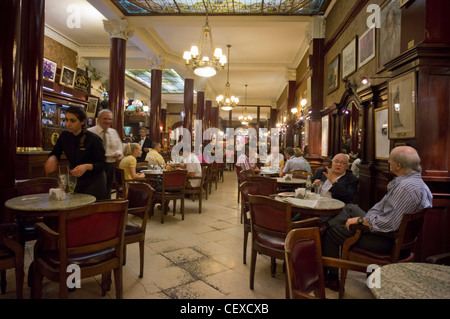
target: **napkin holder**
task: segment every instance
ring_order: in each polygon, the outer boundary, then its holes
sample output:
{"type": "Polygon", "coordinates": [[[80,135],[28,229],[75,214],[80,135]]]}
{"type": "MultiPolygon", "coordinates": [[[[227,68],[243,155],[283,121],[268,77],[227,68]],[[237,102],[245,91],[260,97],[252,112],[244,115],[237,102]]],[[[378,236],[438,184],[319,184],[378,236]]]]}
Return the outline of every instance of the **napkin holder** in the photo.
{"type": "Polygon", "coordinates": [[[52,188],[49,190],[50,198],[56,198],[58,200],[65,200],[66,198],[66,194],[62,189],[58,188],[52,188]]]}

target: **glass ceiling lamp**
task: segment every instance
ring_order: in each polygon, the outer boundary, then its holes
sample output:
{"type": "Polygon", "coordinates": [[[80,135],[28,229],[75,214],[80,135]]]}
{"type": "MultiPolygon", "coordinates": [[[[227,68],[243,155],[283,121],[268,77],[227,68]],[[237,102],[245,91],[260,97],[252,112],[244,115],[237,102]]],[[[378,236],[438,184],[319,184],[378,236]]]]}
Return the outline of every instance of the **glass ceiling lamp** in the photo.
{"type": "Polygon", "coordinates": [[[221,95],[216,98],[218,105],[221,109],[225,111],[229,111],[233,109],[239,102],[239,98],[235,97],[231,95],[231,89],[229,81],[229,68],[230,62],[229,57],[231,45],[227,45],[228,49],[228,61],[227,78],[227,82],[225,87],[225,91],[224,95],[221,95]]]}
{"type": "Polygon", "coordinates": [[[246,84],[245,103],[243,115],[239,117],[239,121],[240,121],[242,125],[247,125],[251,122],[252,118],[252,117],[247,115],[247,107],[246,109],[247,101],[247,84],[246,84]]]}
{"type": "Polygon", "coordinates": [[[183,57],[186,61],[186,65],[189,69],[193,69],[195,74],[202,77],[210,77],[215,75],[218,71],[222,70],[227,62],[226,56],[222,54],[222,49],[218,48],[214,49],[211,29],[208,23],[208,16],[206,13],[206,21],[205,25],[202,29],[199,42],[199,46],[192,46],[190,51],[185,51],[183,57]],[[209,43],[210,52],[207,52],[208,48],[208,41],[209,43]]]}

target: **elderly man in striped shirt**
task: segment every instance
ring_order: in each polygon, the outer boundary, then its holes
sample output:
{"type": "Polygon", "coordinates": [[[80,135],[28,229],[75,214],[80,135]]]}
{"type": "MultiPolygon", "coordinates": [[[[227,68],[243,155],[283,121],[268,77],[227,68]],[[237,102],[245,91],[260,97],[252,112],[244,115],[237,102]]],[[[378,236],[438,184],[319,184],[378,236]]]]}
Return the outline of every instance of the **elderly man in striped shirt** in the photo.
{"type": "MultiPolygon", "coordinates": [[[[379,233],[386,233],[398,230],[403,214],[432,206],[432,195],[429,189],[421,177],[420,157],[414,148],[407,146],[402,146],[392,149],[389,159],[390,170],[396,177],[389,183],[387,194],[366,213],[355,205],[348,205],[335,217],[326,222],[327,229],[324,240],[323,251],[325,256],[339,258],[339,248],[345,240],[353,235],[349,229],[350,225],[359,223],[368,226],[372,232],[363,234],[357,244],[359,247],[376,252],[385,253],[390,253],[393,245],[393,239],[376,234],[379,233]]],[[[326,277],[326,286],[331,289],[338,290],[339,285],[337,268],[329,268],[326,277]]]]}

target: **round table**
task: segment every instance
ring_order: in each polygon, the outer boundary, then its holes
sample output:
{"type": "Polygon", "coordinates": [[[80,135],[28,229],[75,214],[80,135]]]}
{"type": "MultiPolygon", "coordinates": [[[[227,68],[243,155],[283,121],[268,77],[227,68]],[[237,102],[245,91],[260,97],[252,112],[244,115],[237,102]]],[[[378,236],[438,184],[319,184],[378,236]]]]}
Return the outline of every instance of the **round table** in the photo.
{"type": "Polygon", "coordinates": [[[95,202],[96,198],[92,195],[75,193],[67,193],[65,200],[59,200],[54,197],[50,197],[49,193],[41,193],[39,194],[34,194],[21,196],[10,199],[5,202],[5,206],[13,211],[17,214],[21,214],[25,217],[56,216],[59,210],[66,210],[81,207],[95,202]]]}
{"type": "Polygon", "coordinates": [[[337,215],[345,205],[345,203],[336,199],[331,198],[327,197],[321,197],[318,199],[300,199],[292,197],[285,197],[275,196],[276,200],[287,202],[292,205],[292,209],[293,215],[297,214],[301,214],[302,219],[307,218],[321,216],[326,216],[331,217],[337,215]]]}
{"type": "Polygon", "coordinates": [[[378,299],[450,299],[450,266],[424,263],[413,263],[395,263],[382,266],[369,276],[368,281],[371,285],[370,290],[374,297],[378,299]]]}

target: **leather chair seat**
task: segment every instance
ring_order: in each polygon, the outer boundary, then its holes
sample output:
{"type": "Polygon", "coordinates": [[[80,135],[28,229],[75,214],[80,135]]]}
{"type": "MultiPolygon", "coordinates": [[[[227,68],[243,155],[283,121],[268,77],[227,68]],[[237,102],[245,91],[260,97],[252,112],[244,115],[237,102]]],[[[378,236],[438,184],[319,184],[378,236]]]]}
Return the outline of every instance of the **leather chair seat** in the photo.
{"type": "Polygon", "coordinates": [[[141,232],[141,227],[136,225],[131,224],[127,224],[125,230],[125,237],[135,235],[141,232]]]}
{"type": "MultiPolygon", "coordinates": [[[[84,254],[78,254],[69,256],[68,260],[68,264],[81,264],[86,267],[92,266],[105,261],[111,260],[114,256],[115,252],[114,248],[109,248],[107,249],[101,250],[84,254]]],[[[47,263],[51,265],[58,266],[59,264],[59,250],[50,250],[43,253],[42,257],[47,263]]]]}
{"type": "Polygon", "coordinates": [[[261,245],[269,247],[273,249],[284,250],[284,238],[275,237],[262,234],[259,233],[256,237],[255,240],[261,245]]]}

